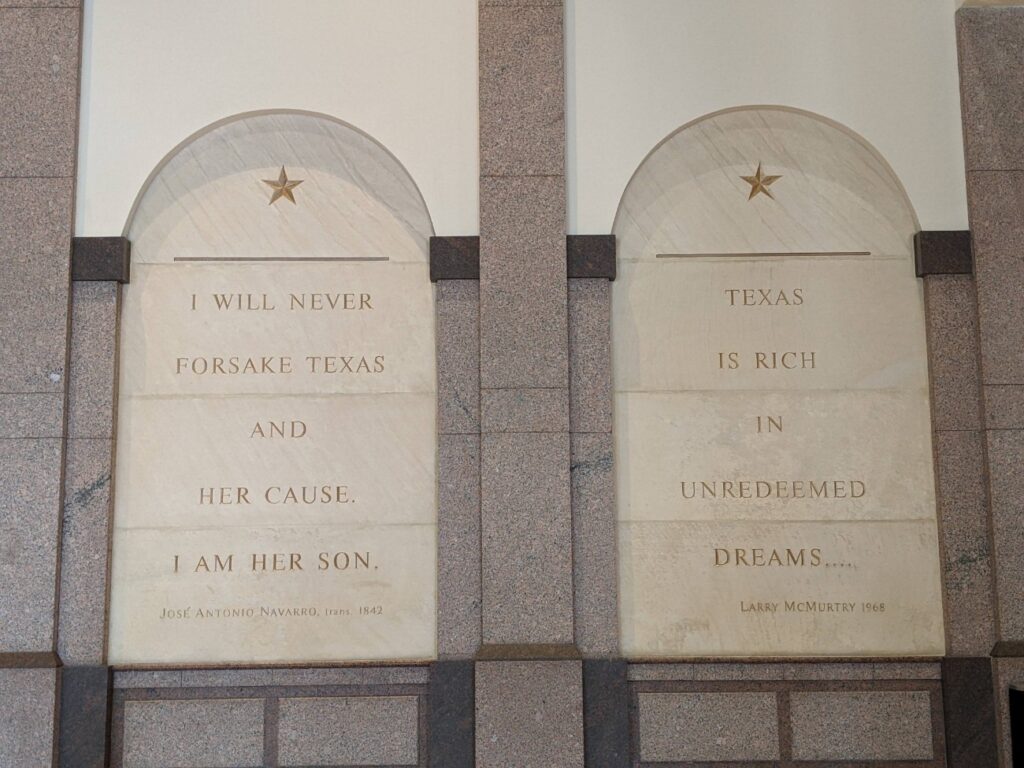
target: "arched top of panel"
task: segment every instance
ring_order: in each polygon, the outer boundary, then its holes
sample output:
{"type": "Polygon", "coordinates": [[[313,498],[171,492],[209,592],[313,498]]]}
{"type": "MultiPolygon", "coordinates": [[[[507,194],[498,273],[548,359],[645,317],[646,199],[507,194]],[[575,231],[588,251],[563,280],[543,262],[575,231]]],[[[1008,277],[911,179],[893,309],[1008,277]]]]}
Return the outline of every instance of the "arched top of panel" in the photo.
{"type": "Polygon", "coordinates": [[[910,200],[891,167],[872,146],[849,129],[813,113],[777,106],[750,106],[714,113],[685,125],[662,141],[643,161],[628,184],[619,205],[613,229],[618,238],[619,257],[624,260],[648,260],[667,253],[693,254],[795,252],[869,253],[876,256],[911,255],[913,234],[919,229],[910,200]]]}
{"type": "Polygon", "coordinates": [[[424,199],[407,170],[384,147],[363,132],[335,118],[316,113],[284,110],[239,114],[203,128],[176,147],[150,175],[137,198],[124,231],[132,243],[135,263],[160,263],[192,256],[257,259],[292,254],[302,258],[374,257],[386,254],[394,262],[425,262],[432,225],[424,199]],[[276,195],[283,183],[286,194],[276,195]]]}

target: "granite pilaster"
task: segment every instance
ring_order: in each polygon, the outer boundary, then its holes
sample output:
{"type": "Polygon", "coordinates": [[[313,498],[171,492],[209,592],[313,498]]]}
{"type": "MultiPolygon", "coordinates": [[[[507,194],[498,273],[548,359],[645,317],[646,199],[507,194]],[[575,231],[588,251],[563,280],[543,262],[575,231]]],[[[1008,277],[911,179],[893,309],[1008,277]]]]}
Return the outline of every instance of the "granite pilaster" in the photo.
{"type": "Polygon", "coordinates": [[[566,388],[568,377],[567,344],[567,288],[565,260],[565,192],[563,176],[527,177],[485,177],[481,178],[480,309],[480,379],[482,388],[566,388]]]}
{"type": "Polygon", "coordinates": [[[74,175],[77,119],[79,53],[81,9],[77,8],[44,8],[2,7],[0,11],[0,97],[4,119],[0,127],[0,144],[5,150],[0,156],[0,177],[70,177],[74,175]]]}
{"type": "Polygon", "coordinates": [[[482,435],[481,484],[483,603],[483,643],[488,644],[573,643],[573,623],[572,530],[569,487],[569,435],[565,433],[496,433],[482,435]]]}
{"type": "Polygon", "coordinates": [[[1024,69],[1024,8],[1005,3],[1003,7],[966,7],[957,12],[957,32],[960,68],[961,95],[967,170],[1024,168],[1024,89],[1013,75],[1024,69]]]}

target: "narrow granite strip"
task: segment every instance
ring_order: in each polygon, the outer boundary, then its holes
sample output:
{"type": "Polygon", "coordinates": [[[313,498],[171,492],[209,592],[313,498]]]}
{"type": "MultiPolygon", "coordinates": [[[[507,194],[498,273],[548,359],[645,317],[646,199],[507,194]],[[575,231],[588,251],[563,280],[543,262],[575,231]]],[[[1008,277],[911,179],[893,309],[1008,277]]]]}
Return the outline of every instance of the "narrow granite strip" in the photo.
{"type": "Polygon", "coordinates": [[[571,437],[571,478],[574,573],[575,640],[580,650],[586,657],[614,658],[619,652],[617,524],[614,502],[613,444],[611,433],[574,433],[571,437]]]}
{"type": "Polygon", "coordinates": [[[472,658],[481,645],[481,546],[480,435],[440,435],[439,440],[438,476],[439,488],[438,525],[438,658],[472,658]]]}
{"type": "Polygon", "coordinates": [[[436,286],[438,393],[438,430],[440,434],[477,434],[480,430],[480,356],[479,327],[480,323],[479,286],[476,282],[443,280],[436,286]]]}
{"type": "Polygon", "coordinates": [[[114,445],[111,439],[74,439],[67,440],[63,521],[62,532],[58,637],[58,651],[65,664],[80,665],[104,665],[107,627],[107,601],[110,559],[110,537],[112,514],[112,476],[114,445]]]}
{"type": "Polygon", "coordinates": [[[936,431],[982,429],[981,404],[980,363],[976,290],[973,279],[963,275],[942,275],[924,278],[924,286],[933,427],[936,431]]]}

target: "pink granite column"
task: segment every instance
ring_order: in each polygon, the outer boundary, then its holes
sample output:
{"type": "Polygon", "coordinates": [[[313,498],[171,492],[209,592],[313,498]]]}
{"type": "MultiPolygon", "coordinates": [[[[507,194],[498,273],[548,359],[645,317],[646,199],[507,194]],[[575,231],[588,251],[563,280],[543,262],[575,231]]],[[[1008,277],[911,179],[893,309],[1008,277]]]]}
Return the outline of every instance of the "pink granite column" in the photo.
{"type": "Polygon", "coordinates": [[[996,694],[1001,726],[1004,765],[1010,766],[1008,723],[1008,685],[1024,681],[1024,300],[1024,76],[1024,7],[1014,6],[961,8],[957,18],[970,219],[974,243],[975,273],[978,304],[985,442],[995,567],[996,613],[996,694]]]}
{"type": "Polygon", "coordinates": [[[482,605],[482,649],[476,672],[477,766],[583,766],[582,673],[574,643],[572,516],[571,512],[567,289],[565,238],[565,158],[563,5],[561,1],[481,0],[479,9],[481,174],[480,314],[482,605]]]}

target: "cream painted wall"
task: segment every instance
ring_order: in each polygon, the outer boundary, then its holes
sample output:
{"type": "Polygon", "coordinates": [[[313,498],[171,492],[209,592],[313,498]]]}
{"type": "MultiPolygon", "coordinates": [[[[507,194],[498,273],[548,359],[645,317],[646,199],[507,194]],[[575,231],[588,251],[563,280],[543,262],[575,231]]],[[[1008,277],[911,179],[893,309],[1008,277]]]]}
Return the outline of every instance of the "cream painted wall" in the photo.
{"type": "Polygon", "coordinates": [[[135,198],[148,175],[173,147],[197,130],[226,116],[252,110],[291,108],[323,112],[352,124],[382,142],[406,167],[424,194],[437,233],[474,235],[478,228],[477,0],[181,0],[86,0],[76,231],[81,237],[120,234],[135,198]]]}
{"type": "Polygon", "coordinates": [[[955,0],[566,0],[568,119],[569,233],[610,233],[618,202],[632,174],[650,150],[679,126],[714,111],[739,105],[772,104],[804,108],[845,124],[871,142],[890,163],[906,187],[923,229],[966,229],[967,219],[954,21],[955,0]]]}

